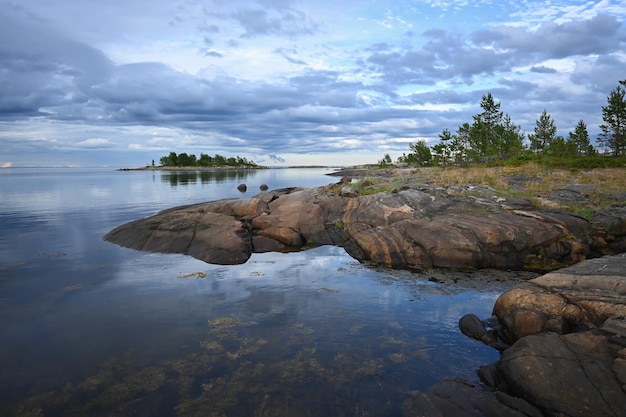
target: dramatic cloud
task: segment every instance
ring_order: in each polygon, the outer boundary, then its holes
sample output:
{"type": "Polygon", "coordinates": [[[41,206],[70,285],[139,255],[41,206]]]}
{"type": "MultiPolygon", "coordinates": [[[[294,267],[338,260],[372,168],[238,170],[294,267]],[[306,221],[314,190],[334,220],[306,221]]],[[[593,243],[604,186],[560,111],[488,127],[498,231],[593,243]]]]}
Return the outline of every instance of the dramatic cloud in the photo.
{"type": "Polygon", "coordinates": [[[479,111],[480,97],[490,91],[515,122],[530,132],[544,108],[555,118],[560,134],[566,135],[583,118],[594,136],[601,121],[601,110],[610,91],[626,76],[626,49],[625,6],[619,1],[502,1],[352,2],[277,0],[180,0],[169,3],[117,0],[104,3],[35,0],[24,3],[0,0],[0,165],[142,165],[171,151],[239,156],[272,165],[372,163],[388,153],[394,158],[409,150],[408,144],[424,139],[433,144],[444,127],[453,131],[479,111]]]}

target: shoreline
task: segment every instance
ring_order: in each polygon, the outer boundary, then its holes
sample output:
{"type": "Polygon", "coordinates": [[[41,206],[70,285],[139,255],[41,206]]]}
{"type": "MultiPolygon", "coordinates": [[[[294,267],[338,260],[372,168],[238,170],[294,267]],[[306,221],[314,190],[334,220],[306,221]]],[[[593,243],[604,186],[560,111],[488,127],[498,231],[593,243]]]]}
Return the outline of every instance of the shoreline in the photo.
{"type": "MultiPolygon", "coordinates": [[[[303,165],[301,166],[270,166],[242,167],[226,166],[204,167],[171,167],[159,166],[151,167],[151,166],[131,168],[117,168],[116,171],[206,171],[229,170],[253,170],[276,169],[323,169],[336,170],[340,172],[347,169],[353,169],[340,166],[303,165]]],[[[366,170],[371,170],[368,168],[362,168],[366,170]]]]}

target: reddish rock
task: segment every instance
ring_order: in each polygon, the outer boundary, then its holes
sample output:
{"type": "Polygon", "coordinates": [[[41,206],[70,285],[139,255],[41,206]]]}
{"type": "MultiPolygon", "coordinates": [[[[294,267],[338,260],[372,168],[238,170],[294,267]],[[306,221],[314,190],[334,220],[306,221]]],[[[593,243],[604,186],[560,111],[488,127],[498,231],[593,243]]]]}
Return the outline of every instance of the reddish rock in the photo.
{"type": "Polygon", "coordinates": [[[626,326],[620,333],[609,335],[601,331],[588,331],[563,335],[555,333],[544,333],[528,336],[521,339],[510,348],[504,351],[497,367],[503,378],[508,393],[523,398],[541,410],[545,416],[626,416],[626,392],[622,389],[622,384],[612,369],[623,359],[616,357],[610,342],[611,337],[625,337],[626,326]]]}
{"type": "Polygon", "coordinates": [[[605,417],[626,417],[626,255],[622,254],[585,261],[569,268],[547,274],[520,285],[502,295],[493,309],[503,329],[489,331],[475,315],[469,314],[460,319],[459,328],[464,334],[493,346],[498,333],[508,336],[513,345],[500,345],[502,357],[494,364],[480,367],[479,374],[486,387],[475,386],[461,381],[443,381],[425,392],[418,393],[405,403],[405,416],[494,416],[521,415],[537,417],[564,417],[568,416],[605,417]]]}
{"type": "MultiPolygon", "coordinates": [[[[544,275],[517,286],[501,295],[494,306],[494,313],[504,328],[510,341],[512,342],[531,334],[549,331],[565,334],[572,331],[590,329],[600,326],[609,318],[626,317],[626,278],[623,271],[612,269],[603,258],[586,261],[584,265],[577,265],[544,275]],[[595,271],[589,271],[593,264],[601,266],[595,271]],[[588,273],[580,274],[583,266],[588,273]]],[[[615,264],[626,267],[626,262],[621,261],[624,255],[617,255],[611,258],[615,264]]]]}
{"type": "Polygon", "coordinates": [[[530,205],[501,198],[495,200],[437,196],[414,189],[349,198],[319,189],[287,189],[261,193],[255,197],[243,199],[228,199],[168,210],[153,217],[116,228],[104,238],[118,244],[142,250],[185,253],[211,263],[244,262],[252,251],[265,251],[276,248],[330,244],[344,247],[349,254],[357,259],[396,268],[491,268],[521,270],[550,270],[569,265],[611,250],[607,240],[615,243],[621,214],[613,211],[604,219],[610,224],[604,228],[572,214],[527,209],[530,205]],[[193,222],[182,232],[181,225],[189,221],[193,222]],[[232,255],[225,254],[226,250],[234,250],[232,255]],[[207,232],[195,235],[195,230],[207,232]]]}

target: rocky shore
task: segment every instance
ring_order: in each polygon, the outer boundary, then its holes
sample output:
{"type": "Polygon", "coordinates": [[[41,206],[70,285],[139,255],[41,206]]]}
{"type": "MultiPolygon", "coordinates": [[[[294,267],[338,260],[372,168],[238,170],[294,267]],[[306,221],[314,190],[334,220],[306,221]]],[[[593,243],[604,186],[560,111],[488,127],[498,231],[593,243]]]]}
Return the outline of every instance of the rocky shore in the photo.
{"type": "MultiPolygon", "coordinates": [[[[442,381],[427,392],[417,393],[405,403],[404,416],[531,416],[626,416],[626,233],[626,208],[623,195],[615,195],[613,206],[593,212],[591,220],[559,209],[541,209],[526,199],[501,195],[488,187],[467,185],[451,189],[413,180],[396,181],[390,176],[388,190],[365,195],[353,189],[346,171],[338,183],[314,189],[294,188],[262,192],[251,198],[222,200],[170,209],[148,218],[122,225],[105,236],[108,241],[131,248],[157,252],[184,253],[210,263],[231,264],[245,263],[254,252],[298,250],[325,244],[341,246],[355,259],[381,266],[409,270],[439,269],[462,270],[540,271],[548,273],[522,283],[501,295],[495,304],[493,317],[482,319],[469,314],[459,320],[460,331],[501,351],[501,360],[478,370],[484,385],[476,386],[459,379],[442,381]]],[[[577,184],[553,190],[543,207],[569,200],[579,201],[587,196],[588,189],[577,184]]],[[[349,173],[365,177],[366,171],[349,173]]]]}
{"type": "Polygon", "coordinates": [[[552,272],[516,286],[499,297],[494,308],[494,316],[483,321],[470,314],[460,319],[460,328],[465,334],[502,350],[501,358],[495,363],[483,366],[478,371],[484,385],[476,386],[462,380],[445,380],[434,386],[428,392],[418,393],[405,403],[404,417],[423,416],[482,416],[486,417],[507,416],[549,417],[566,416],[626,416],[626,253],[584,261],[571,267],[552,272]]]}
{"type": "Polygon", "coordinates": [[[586,259],[626,251],[626,207],[619,205],[595,212],[591,221],[566,211],[538,209],[528,200],[500,195],[486,187],[470,186],[449,190],[417,182],[406,182],[386,192],[361,195],[351,188],[348,180],[344,178],[338,184],[312,189],[294,188],[262,192],[251,198],[221,200],[166,210],[154,216],[120,226],[106,235],[104,239],[123,246],[146,251],[187,254],[209,263],[222,264],[242,264],[255,252],[298,250],[317,245],[334,245],[342,247],[355,259],[393,268],[412,269],[436,268],[524,270],[547,271],[571,265],[586,259]]]}

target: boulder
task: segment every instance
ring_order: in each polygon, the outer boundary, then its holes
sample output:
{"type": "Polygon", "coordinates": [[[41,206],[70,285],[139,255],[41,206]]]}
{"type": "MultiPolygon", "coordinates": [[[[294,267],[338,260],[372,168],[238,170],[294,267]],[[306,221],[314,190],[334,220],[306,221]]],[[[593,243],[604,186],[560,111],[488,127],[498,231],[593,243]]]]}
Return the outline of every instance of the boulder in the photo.
{"type": "Polygon", "coordinates": [[[426,391],[417,393],[404,403],[404,416],[497,416],[520,415],[537,417],[596,416],[626,417],[626,254],[621,254],[586,261],[560,271],[549,273],[517,286],[504,294],[497,300],[494,312],[501,326],[493,325],[493,319],[483,321],[470,313],[459,320],[459,328],[466,335],[492,345],[495,337],[504,334],[511,344],[498,346],[502,351],[500,359],[494,364],[482,366],[477,372],[485,386],[476,386],[462,380],[445,380],[426,391]]]}
{"type": "Polygon", "coordinates": [[[597,330],[561,335],[552,332],[536,334],[522,338],[510,348],[505,350],[497,366],[505,385],[500,387],[512,395],[524,399],[538,408],[547,416],[626,416],[626,394],[623,382],[618,379],[612,367],[620,365],[625,358],[618,356],[610,339],[624,339],[626,335],[626,326],[621,319],[619,332],[597,330]]]}
{"type": "Polygon", "coordinates": [[[549,273],[521,284],[501,295],[495,303],[494,313],[503,328],[504,337],[511,343],[527,335],[545,332],[555,332],[561,334],[596,328],[601,325],[609,318],[626,317],[626,278],[623,273],[626,269],[626,253],[615,256],[590,260],[574,266],[549,273]]]}

